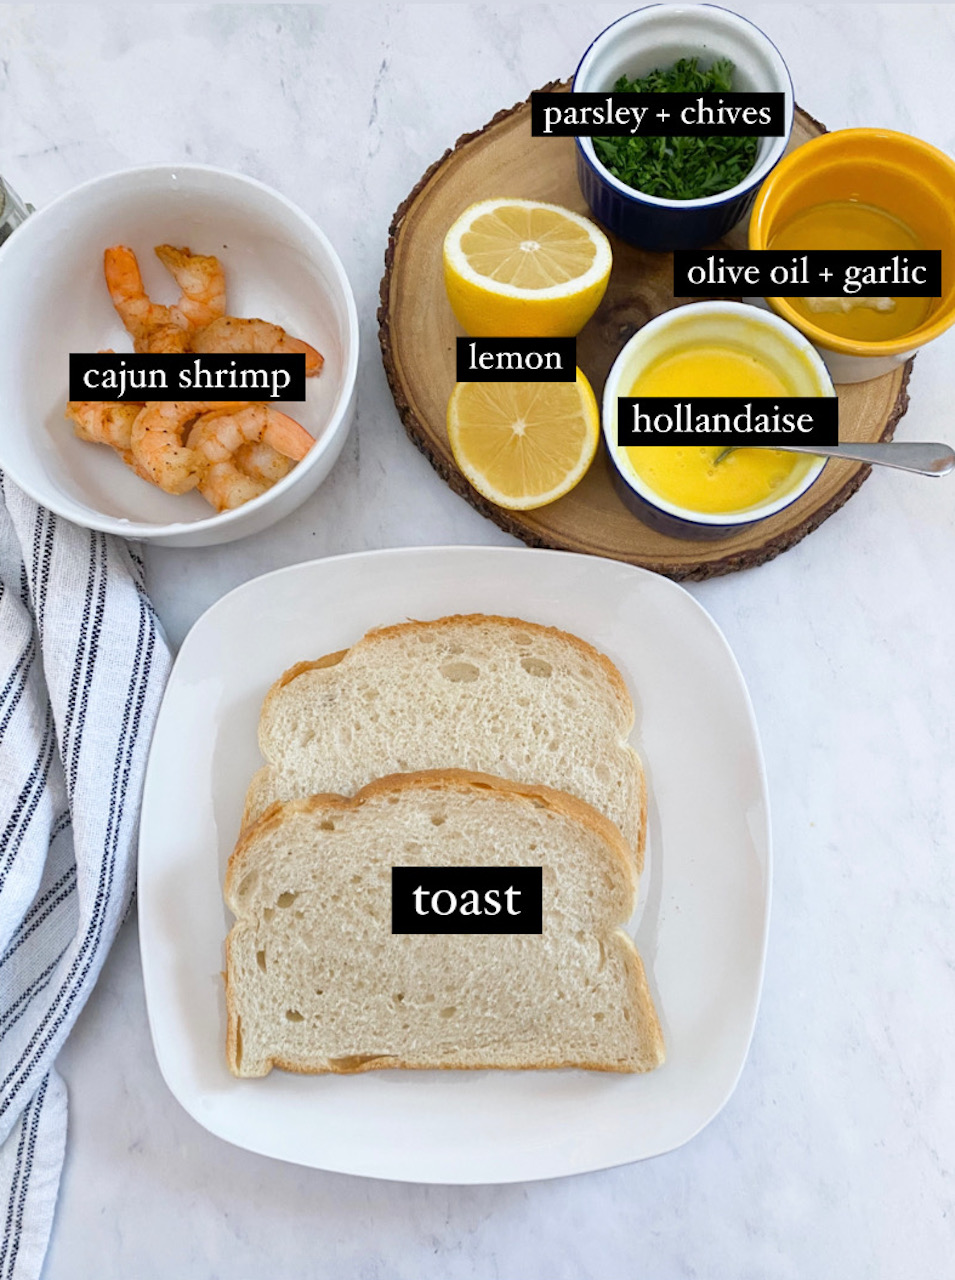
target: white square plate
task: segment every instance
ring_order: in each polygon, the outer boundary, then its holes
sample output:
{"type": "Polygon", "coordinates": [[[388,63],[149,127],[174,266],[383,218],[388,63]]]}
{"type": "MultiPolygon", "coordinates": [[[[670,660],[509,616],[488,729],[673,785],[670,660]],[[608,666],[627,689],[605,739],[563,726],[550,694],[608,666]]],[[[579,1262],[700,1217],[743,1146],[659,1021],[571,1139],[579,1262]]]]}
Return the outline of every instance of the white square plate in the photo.
{"type": "Polygon", "coordinates": [[[328,1170],[410,1181],[446,1183],[512,1182],[590,1171],[664,1153],[689,1140],[719,1112],[735,1086],[746,1056],[758,1005],[766,941],[771,865],[766,782],[750,701],[735,659],[714,622],[686,591],[666,579],[620,563],[558,552],[487,548],[424,548],[363,553],[293,566],[247,583],[220,600],[199,619],[181,647],[159,716],[148,767],[140,836],[139,915],[145,987],[154,1046],[165,1081],[184,1108],[213,1134],[256,1152],[328,1170]],[[639,908],[631,926],[644,961],[667,1044],[667,1063],[647,1076],[578,1071],[375,1072],[354,1076],[297,1076],[275,1071],[262,1080],[236,1080],[225,1059],[224,939],[232,921],[220,893],[225,866],[237,835],[246,785],[260,762],[255,733],[261,704],[269,685],[292,663],[348,647],[375,625],[475,611],[511,615],[573,631],[610,656],[628,682],[638,713],[633,739],[646,764],[649,793],[649,846],[639,908]]]}

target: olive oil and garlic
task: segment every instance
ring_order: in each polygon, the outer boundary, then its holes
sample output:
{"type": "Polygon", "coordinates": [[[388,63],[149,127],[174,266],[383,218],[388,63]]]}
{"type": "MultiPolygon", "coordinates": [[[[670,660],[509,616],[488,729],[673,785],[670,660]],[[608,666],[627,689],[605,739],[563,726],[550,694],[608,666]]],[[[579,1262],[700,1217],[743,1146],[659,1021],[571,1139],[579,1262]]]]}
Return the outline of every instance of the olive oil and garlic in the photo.
{"type": "MultiPolygon", "coordinates": [[[[871,251],[913,251],[926,247],[912,229],[899,218],[880,208],[857,200],[832,200],[820,203],[800,212],[782,226],[770,240],[769,248],[782,251],[846,250],[864,254],[871,251]]],[[[899,297],[857,294],[850,297],[796,297],[791,300],[796,311],[822,329],[837,336],[862,341],[886,341],[901,337],[922,325],[932,310],[936,300],[924,297],[899,297]]]]}

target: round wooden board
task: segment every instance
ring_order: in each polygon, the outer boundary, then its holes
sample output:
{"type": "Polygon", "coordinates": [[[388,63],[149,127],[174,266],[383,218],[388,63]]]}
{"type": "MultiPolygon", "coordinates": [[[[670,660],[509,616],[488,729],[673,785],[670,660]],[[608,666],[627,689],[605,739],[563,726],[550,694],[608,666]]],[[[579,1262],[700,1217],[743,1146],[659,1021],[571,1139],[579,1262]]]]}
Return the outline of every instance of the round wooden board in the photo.
{"type": "MultiPolygon", "coordinates": [[[[726,539],[707,542],[674,539],[650,530],[628,511],[615,492],[603,446],[584,480],[566,498],[533,512],[508,512],[489,503],[473,490],[453,462],[446,430],[446,405],[455,382],[455,337],[462,335],[448,304],[443,284],[442,247],[447,228],[466,207],[479,200],[503,195],[551,201],[589,215],[576,180],[573,139],[535,139],[531,136],[529,100],[495,116],[480,132],[463,137],[424,176],[393,216],[378,314],[380,346],[390,387],[407,433],[451,487],[497,524],[530,545],[590,553],[637,564],[679,580],[699,580],[762,563],[794,545],[842,506],[869,474],[868,466],[831,461],[808,493],[780,514],[726,539]]],[[[605,299],[577,340],[578,361],[600,399],[606,374],[625,341],[654,315],[694,300],[672,297],[672,255],[643,252],[611,237],[615,263],[605,299]]],[[[888,441],[906,409],[911,360],[902,368],[866,383],[838,387],[842,441],[888,441]]],[[[797,109],[791,149],[826,130],[803,111],[797,109]]],[[[745,223],[723,243],[745,248],[745,223]]],[[[566,84],[551,84],[547,91],[566,91],[566,84]]]]}

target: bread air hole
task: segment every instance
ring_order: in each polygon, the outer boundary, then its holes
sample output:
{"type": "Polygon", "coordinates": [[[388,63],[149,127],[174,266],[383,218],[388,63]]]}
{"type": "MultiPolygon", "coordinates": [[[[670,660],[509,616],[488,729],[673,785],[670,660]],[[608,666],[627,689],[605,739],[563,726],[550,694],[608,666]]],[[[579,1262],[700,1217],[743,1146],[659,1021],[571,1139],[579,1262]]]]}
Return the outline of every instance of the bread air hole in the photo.
{"type": "Polygon", "coordinates": [[[266,972],[267,967],[266,960],[266,953],[264,949],[256,951],[256,959],[258,967],[262,972],[266,972]]]}
{"type": "Polygon", "coordinates": [[[547,678],[551,676],[553,669],[550,663],[538,658],[528,656],[521,659],[520,665],[527,673],[536,677],[540,677],[547,678]]]}
{"type": "Polygon", "coordinates": [[[515,633],[512,638],[517,645],[528,645],[532,643],[532,637],[525,633],[515,633]]]}
{"type": "Polygon", "coordinates": [[[295,892],[289,892],[287,891],[280,894],[277,901],[277,907],[282,908],[290,907],[296,899],[297,895],[295,892]]]}
{"type": "Polygon", "coordinates": [[[304,1016],[297,1010],[286,1010],[285,1016],[287,1021],[294,1023],[302,1022],[304,1020],[304,1016]]]}
{"type": "Polygon", "coordinates": [[[336,830],[335,822],[330,819],[324,819],[319,825],[321,830],[328,831],[332,831],[336,830]]]}
{"type": "Polygon", "coordinates": [[[245,876],[239,887],[239,897],[247,897],[253,892],[257,884],[258,876],[256,872],[252,872],[245,876]]]}
{"type": "Polygon", "coordinates": [[[446,821],[446,816],[442,814],[435,814],[431,816],[431,823],[437,827],[443,825],[446,821]]]}
{"type": "Polygon", "coordinates": [[[446,679],[455,683],[467,683],[476,681],[480,674],[479,668],[470,662],[450,662],[442,665],[439,669],[440,674],[446,679]]]}
{"type": "Polygon", "coordinates": [[[441,1009],[440,1014],[441,1018],[449,1019],[455,1016],[457,1010],[457,1006],[447,1006],[441,1009]]]}

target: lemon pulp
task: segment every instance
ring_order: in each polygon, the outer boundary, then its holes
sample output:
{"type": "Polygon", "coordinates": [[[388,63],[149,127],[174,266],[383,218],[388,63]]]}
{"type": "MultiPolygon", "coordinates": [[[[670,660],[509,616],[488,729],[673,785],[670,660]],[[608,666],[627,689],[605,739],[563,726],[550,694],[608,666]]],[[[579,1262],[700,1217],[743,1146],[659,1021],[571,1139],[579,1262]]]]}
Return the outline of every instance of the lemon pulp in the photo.
{"type": "Polygon", "coordinates": [[[448,230],[443,247],[444,280],[449,301],[460,326],[471,336],[532,337],[575,336],[592,316],[606,291],[613,257],[607,236],[587,218],[559,206],[527,200],[499,198],[483,201],[465,210],[448,230]]]}
{"type": "Polygon", "coordinates": [[[461,238],[461,248],[476,274],[523,289],[540,290],[580,278],[593,266],[596,254],[593,240],[582,227],[546,206],[527,206],[511,204],[501,206],[475,219],[461,238]]]}
{"type": "Polygon", "coordinates": [[[507,509],[527,510],[542,506],[566,494],[584,475],[596,452],[599,435],[599,411],[590,384],[578,368],[574,383],[458,383],[448,405],[448,438],[457,464],[474,488],[492,502],[507,509]]]}

